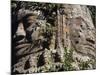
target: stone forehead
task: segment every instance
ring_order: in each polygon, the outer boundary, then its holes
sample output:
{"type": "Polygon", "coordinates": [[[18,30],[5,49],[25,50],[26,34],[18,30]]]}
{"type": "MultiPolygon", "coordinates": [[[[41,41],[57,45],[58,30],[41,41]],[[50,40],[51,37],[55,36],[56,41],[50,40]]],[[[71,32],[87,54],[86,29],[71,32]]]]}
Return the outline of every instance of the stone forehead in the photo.
{"type": "Polygon", "coordinates": [[[23,17],[27,19],[28,18],[34,18],[35,19],[39,16],[32,13],[30,13],[26,15],[23,17]]]}
{"type": "Polygon", "coordinates": [[[18,12],[18,18],[17,16],[18,20],[20,20],[24,17],[29,14],[33,14],[34,17],[37,17],[38,16],[40,12],[38,11],[33,11],[22,9],[21,8],[18,12]]]}

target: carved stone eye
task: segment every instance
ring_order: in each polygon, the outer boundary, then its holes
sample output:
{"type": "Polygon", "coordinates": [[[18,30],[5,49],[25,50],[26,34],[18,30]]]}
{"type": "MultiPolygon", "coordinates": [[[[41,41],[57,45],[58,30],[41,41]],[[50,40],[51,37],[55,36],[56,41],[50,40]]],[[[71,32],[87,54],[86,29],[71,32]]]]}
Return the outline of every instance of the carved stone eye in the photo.
{"type": "Polygon", "coordinates": [[[78,37],[80,38],[80,34],[78,37]]]}
{"type": "Polygon", "coordinates": [[[82,23],[80,26],[81,27],[83,27],[82,23]]]}
{"type": "Polygon", "coordinates": [[[80,43],[78,42],[80,41],[75,41],[76,44],[80,43]]]}
{"type": "Polygon", "coordinates": [[[82,32],[82,30],[79,30],[79,32],[82,32]]]}

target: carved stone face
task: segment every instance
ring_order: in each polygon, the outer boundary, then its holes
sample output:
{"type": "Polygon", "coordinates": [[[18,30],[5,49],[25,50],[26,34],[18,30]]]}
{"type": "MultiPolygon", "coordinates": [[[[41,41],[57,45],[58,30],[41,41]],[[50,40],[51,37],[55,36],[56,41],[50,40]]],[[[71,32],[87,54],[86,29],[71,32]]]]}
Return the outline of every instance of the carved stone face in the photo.
{"type": "Polygon", "coordinates": [[[37,15],[34,15],[34,14],[29,14],[27,15],[22,19],[22,21],[18,23],[18,26],[15,34],[14,37],[16,39],[18,38],[17,42],[21,41],[22,39],[24,39],[25,37],[28,38],[28,40],[31,40],[31,36],[35,28],[36,28],[36,20],[37,20],[37,15]],[[20,40],[19,38],[21,38],[20,40]],[[20,37],[21,36],[21,37],[20,37]],[[22,36],[23,36],[23,37],[22,36]]]}

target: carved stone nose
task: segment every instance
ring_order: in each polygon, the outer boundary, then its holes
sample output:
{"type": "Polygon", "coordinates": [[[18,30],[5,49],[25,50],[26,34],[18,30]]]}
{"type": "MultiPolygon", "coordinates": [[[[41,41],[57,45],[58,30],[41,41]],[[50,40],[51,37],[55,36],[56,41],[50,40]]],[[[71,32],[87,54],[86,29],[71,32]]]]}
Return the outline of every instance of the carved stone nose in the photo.
{"type": "Polygon", "coordinates": [[[19,23],[16,33],[16,36],[26,36],[26,34],[24,28],[23,23],[19,23]]]}

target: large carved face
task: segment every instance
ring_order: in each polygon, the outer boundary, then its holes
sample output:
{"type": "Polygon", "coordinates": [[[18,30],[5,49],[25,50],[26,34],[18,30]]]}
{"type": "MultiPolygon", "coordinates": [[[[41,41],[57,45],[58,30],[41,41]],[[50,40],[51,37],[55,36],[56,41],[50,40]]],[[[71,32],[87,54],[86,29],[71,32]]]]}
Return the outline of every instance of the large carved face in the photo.
{"type": "Polygon", "coordinates": [[[25,36],[28,40],[31,40],[32,37],[31,36],[35,27],[36,27],[36,24],[37,16],[32,14],[28,14],[24,17],[23,17],[22,21],[18,23],[18,26],[16,32],[16,37],[21,39],[18,40],[17,39],[17,43],[19,40],[22,40],[25,36]],[[24,37],[22,37],[23,35],[24,37]],[[20,37],[21,35],[21,38],[20,37]]]}

